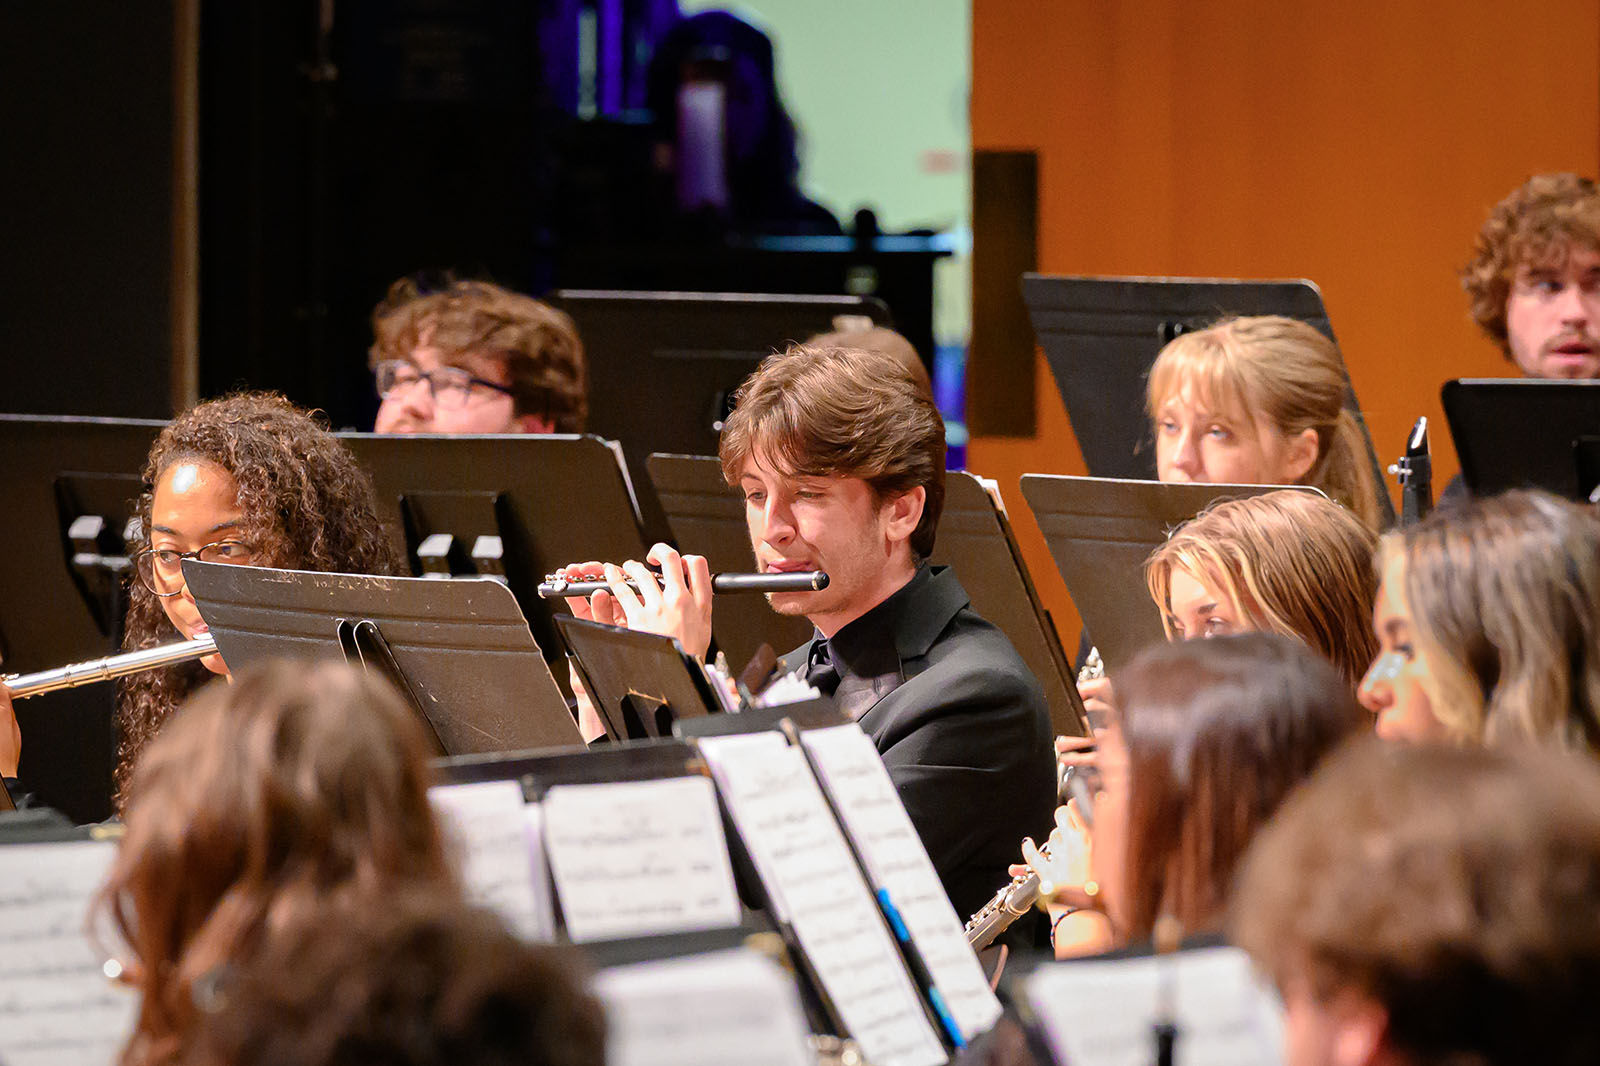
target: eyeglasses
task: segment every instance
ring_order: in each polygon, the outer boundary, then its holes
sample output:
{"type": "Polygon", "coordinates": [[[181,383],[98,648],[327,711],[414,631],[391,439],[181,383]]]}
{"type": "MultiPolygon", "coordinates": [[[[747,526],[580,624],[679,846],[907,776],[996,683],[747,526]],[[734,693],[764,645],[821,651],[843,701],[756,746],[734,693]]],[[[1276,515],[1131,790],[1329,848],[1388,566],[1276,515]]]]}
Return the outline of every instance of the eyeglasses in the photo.
{"type": "Polygon", "coordinates": [[[241,541],[226,540],[205,545],[193,551],[181,552],[171,549],[147,549],[134,556],[135,566],[142,584],[155,595],[162,597],[174,596],[182,591],[184,583],[181,567],[182,559],[197,559],[203,562],[249,565],[255,560],[255,550],[241,541]]]}
{"type": "Polygon", "coordinates": [[[514,394],[510,387],[474,376],[466,370],[458,367],[440,367],[424,374],[412,363],[399,360],[385,360],[375,365],[376,390],[381,398],[387,399],[396,391],[410,388],[421,382],[427,383],[433,401],[438,407],[450,409],[465,407],[472,388],[477,387],[508,395],[514,394]]]}

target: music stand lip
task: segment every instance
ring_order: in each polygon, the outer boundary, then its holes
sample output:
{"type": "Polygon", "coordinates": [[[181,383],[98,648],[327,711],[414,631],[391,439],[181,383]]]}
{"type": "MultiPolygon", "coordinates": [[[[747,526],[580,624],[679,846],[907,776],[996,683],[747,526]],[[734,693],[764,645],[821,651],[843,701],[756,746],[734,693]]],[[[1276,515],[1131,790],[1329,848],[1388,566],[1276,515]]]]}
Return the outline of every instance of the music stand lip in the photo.
{"type": "Polygon", "coordinates": [[[184,576],[225,660],[235,669],[251,661],[276,658],[341,660],[346,656],[339,636],[369,622],[381,636],[416,707],[425,715],[449,755],[580,745],[582,738],[510,589],[490,578],[433,579],[311,572],[184,560],[184,576]]]}

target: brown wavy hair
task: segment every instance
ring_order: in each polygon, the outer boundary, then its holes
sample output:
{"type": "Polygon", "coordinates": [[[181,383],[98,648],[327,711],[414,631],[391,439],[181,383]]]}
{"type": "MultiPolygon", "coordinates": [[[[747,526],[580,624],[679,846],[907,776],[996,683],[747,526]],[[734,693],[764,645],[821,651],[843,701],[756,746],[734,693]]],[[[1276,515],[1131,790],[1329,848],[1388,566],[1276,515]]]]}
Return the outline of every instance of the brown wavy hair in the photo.
{"type": "Polygon", "coordinates": [[[879,501],[922,487],[927,491],[922,516],[910,539],[910,549],[920,559],[932,553],[944,499],[946,446],[944,424],[928,389],[913,377],[901,360],[890,354],[849,348],[818,348],[797,345],[766,359],[735,395],[735,407],[722,432],[718,451],[725,481],[736,486],[745,460],[759,450],[785,475],[801,477],[843,476],[865,480],[879,501]]]}
{"type": "Polygon", "coordinates": [[[1600,191],[1594,181],[1569,172],[1534,175],[1497,204],[1477,235],[1472,259],[1459,271],[1462,285],[1469,297],[1472,318],[1490,339],[1500,346],[1507,359],[1512,359],[1507,332],[1506,305],[1519,266],[1560,264],[1573,246],[1600,252],[1600,191]]]}
{"type": "Polygon", "coordinates": [[[307,924],[275,935],[257,958],[227,976],[213,1009],[202,1014],[196,1031],[191,1066],[491,1066],[605,1066],[606,1020],[600,1003],[586,989],[587,968],[574,948],[523,943],[494,914],[447,898],[414,896],[358,913],[318,912],[307,924]]]}
{"type": "Polygon", "coordinates": [[[1540,491],[1518,490],[1435,512],[1421,523],[1384,536],[1381,563],[1401,555],[1415,638],[1428,667],[1425,684],[1435,716],[1458,740],[1492,745],[1531,741],[1600,754],[1600,516],[1592,509],[1540,491]]]}
{"type": "Polygon", "coordinates": [[[1366,442],[1353,414],[1344,406],[1348,387],[1343,361],[1334,342],[1309,324],[1282,316],[1255,316],[1223,319],[1205,329],[1181,334],[1162,349],[1149,374],[1146,401],[1148,417],[1155,420],[1164,404],[1187,385],[1195,390],[1196,399],[1213,412],[1230,412],[1252,426],[1262,417],[1286,437],[1294,437],[1311,428],[1317,435],[1317,457],[1299,483],[1318,488],[1376,530],[1379,525],[1378,487],[1369,458],[1366,442]]]}
{"type": "Polygon", "coordinates": [[[257,949],[267,933],[322,911],[358,911],[384,906],[394,892],[409,887],[459,892],[427,793],[430,778],[426,742],[413,713],[390,688],[342,664],[275,663],[240,670],[232,684],[211,686],[191,701],[150,746],[134,773],[128,794],[126,832],[110,875],[93,908],[128,947],[125,970],[141,994],[136,1028],[121,1058],[122,1066],[154,1066],[175,1061],[194,1025],[196,981],[257,949]]]}
{"type": "Polygon", "coordinates": [[[1169,641],[1173,636],[1170,608],[1171,573],[1181,568],[1228,598],[1236,614],[1253,622],[1256,629],[1295,638],[1334,664],[1354,692],[1379,649],[1371,624],[1379,580],[1372,564],[1377,535],[1346,509],[1321,496],[1306,491],[1280,490],[1255,497],[1219,502],[1178,528],[1145,562],[1145,575],[1150,595],[1160,609],[1169,641]]]}
{"type": "Polygon", "coordinates": [[[407,361],[417,346],[438,347],[447,363],[456,365],[469,356],[490,356],[503,362],[514,401],[514,414],[544,416],[558,433],[582,433],[587,417],[587,366],[583,346],[570,315],[543,302],[484,281],[453,280],[440,290],[423,293],[411,277],[396,281],[372,314],[374,342],[368,353],[370,366],[385,360],[407,361]]]}
{"type": "MultiPolygon", "coordinates": [[[[246,525],[241,534],[265,564],[312,571],[387,574],[397,571],[397,557],[376,516],[374,487],[349,450],[308,414],[276,394],[242,393],[197,405],[167,425],[155,441],[145,466],[139,508],[141,539],[133,551],[148,548],[154,485],[170,466],[184,459],[216,464],[233,478],[246,525]]],[[[176,706],[210,675],[196,662],[133,674],[119,682],[116,716],[117,731],[116,801],[119,808],[138,754],[176,706]]],[[[133,580],[123,648],[133,650],[182,639],[163,610],[161,599],[133,580]]]]}
{"type": "Polygon", "coordinates": [[[1122,893],[1114,908],[1125,942],[1148,940],[1159,916],[1175,917],[1188,934],[1220,926],[1235,868],[1254,837],[1288,795],[1337,746],[1371,724],[1348,684],[1324,661],[1299,642],[1274,634],[1249,634],[1150,646],[1114,678],[1128,758],[1128,817],[1122,893]]]}

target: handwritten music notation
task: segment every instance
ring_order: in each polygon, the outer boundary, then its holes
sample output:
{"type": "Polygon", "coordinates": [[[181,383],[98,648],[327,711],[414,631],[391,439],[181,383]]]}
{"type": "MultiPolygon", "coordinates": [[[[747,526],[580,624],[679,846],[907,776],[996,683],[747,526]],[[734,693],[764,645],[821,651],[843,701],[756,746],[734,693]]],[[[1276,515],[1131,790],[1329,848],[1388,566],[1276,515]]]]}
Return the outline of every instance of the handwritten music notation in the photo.
{"type": "Polygon", "coordinates": [[[740,919],[739,903],[712,781],[699,775],[643,781],[621,781],[552,787],[543,800],[545,846],[568,936],[575,942],[688,931],[737,925],[740,919]]]}
{"type": "Polygon", "coordinates": [[[948,1059],[921,1005],[920,998],[846,842],[801,751],[788,745],[781,734],[772,732],[701,739],[699,745],[770,896],[776,916],[789,924],[841,1019],[869,1061],[882,1066],[937,1066],[948,1059]]]}
{"type": "Polygon", "coordinates": [[[0,996],[0,1062],[7,1066],[110,1066],[132,1030],[137,1003],[135,993],[109,981],[103,969],[105,959],[86,934],[88,904],[103,881],[117,850],[113,841],[73,841],[0,845],[0,996]]]}
{"type": "Polygon", "coordinates": [[[871,739],[855,723],[803,732],[800,740],[833,803],[875,889],[886,889],[898,909],[921,956],[963,1034],[968,1040],[992,1027],[1002,1011],[921,840],[871,739]]]}
{"type": "Polygon", "coordinates": [[[551,898],[542,843],[542,811],[538,805],[525,803],[520,783],[504,780],[456,785],[441,785],[430,789],[430,798],[455,843],[461,860],[462,879],[470,899],[497,912],[522,937],[539,943],[555,939],[554,903],[551,898]]]}

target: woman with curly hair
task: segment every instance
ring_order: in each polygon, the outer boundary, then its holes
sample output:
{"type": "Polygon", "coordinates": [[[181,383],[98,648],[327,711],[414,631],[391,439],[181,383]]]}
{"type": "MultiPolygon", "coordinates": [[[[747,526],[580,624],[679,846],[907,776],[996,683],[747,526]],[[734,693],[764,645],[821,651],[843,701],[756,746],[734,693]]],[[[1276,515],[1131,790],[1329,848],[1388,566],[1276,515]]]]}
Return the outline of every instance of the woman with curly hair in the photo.
{"type": "MultiPolygon", "coordinates": [[[[373,486],[350,452],[307,413],[276,394],[244,393],[197,405],[166,426],[153,445],[144,471],[139,516],[145,541],[134,554],[138,577],[132,584],[124,648],[134,650],[199,636],[209,631],[182,577],[182,558],[329,572],[388,574],[396,572],[397,558],[377,519],[373,486]]],[[[116,797],[120,809],[137,756],[178,704],[212,674],[228,673],[219,654],[201,660],[139,673],[121,681],[116,709],[117,738],[116,797]]]]}
{"type": "Polygon", "coordinates": [[[381,910],[415,894],[460,902],[460,887],[427,793],[431,774],[421,725],[392,688],[341,663],[279,663],[246,667],[232,684],[211,686],[194,698],[150,745],[131,775],[126,804],[126,830],[110,874],[94,906],[95,928],[114,932],[122,979],[140,993],[135,1025],[120,1060],[123,1066],[159,1066],[182,1061],[213,982],[230,967],[246,965],[282,931],[319,915],[350,916],[381,910]]]}

